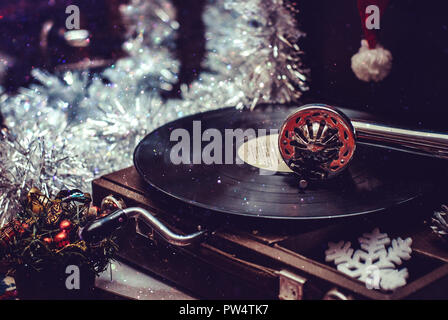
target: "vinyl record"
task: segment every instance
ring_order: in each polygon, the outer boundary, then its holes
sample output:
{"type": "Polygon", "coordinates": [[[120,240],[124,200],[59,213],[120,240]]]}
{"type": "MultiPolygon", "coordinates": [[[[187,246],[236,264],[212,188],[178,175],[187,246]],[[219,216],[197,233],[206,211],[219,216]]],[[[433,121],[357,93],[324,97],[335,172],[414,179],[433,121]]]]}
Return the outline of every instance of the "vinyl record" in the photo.
{"type": "MultiPolygon", "coordinates": [[[[359,145],[349,168],[336,178],[322,182],[313,182],[305,189],[299,188],[299,180],[295,174],[291,172],[261,169],[256,164],[242,161],[238,154],[239,147],[249,139],[237,141],[228,137],[237,130],[257,129],[278,130],[292,109],[280,106],[266,106],[252,111],[229,108],[197,114],[174,121],[157,129],[145,137],[136,148],[134,155],[134,163],[138,172],[149,185],[171,197],[194,206],[211,210],[217,214],[222,213],[272,219],[317,219],[352,216],[380,211],[411,200],[429,190],[432,173],[426,167],[426,159],[399,152],[376,147],[359,145]],[[215,150],[207,154],[215,156],[215,163],[207,164],[202,157],[210,142],[214,142],[215,150]],[[174,162],[178,162],[180,154],[184,162],[177,164],[173,163],[173,154],[177,156],[174,162]],[[178,151],[181,143],[185,148],[180,152],[173,152],[175,145],[178,151]],[[232,143],[231,158],[227,143],[232,143]],[[207,133],[211,133],[213,140],[207,133]]],[[[351,118],[367,118],[367,115],[348,110],[342,110],[351,118]]]]}

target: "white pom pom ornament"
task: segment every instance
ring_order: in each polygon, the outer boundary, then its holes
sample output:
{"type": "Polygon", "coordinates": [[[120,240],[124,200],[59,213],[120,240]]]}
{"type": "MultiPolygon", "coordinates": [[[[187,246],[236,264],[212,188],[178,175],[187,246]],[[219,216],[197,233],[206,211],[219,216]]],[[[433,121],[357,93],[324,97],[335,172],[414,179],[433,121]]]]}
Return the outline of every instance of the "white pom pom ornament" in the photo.
{"type": "Polygon", "coordinates": [[[375,48],[370,49],[367,40],[361,40],[361,47],[357,53],[351,57],[351,67],[358,79],[368,82],[373,81],[378,82],[384,79],[390,72],[392,65],[392,55],[390,51],[383,48],[380,44],[376,44],[375,48]]]}
{"type": "Polygon", "coordinates": [[[388,6],[389,0],[357,0],[357,5],[361,20],[361,26],[364,34],[364,38],[361,42],[361,47],[357,53],[351,58],[351,67],[353,71],[358,79],[367,82],[378,82],[387,77],[390,72],[392,65],[392,56],[391,52],[381,46],[378,42],[378,31],[380,28],[380,18],[383,14],[388,6]]]}

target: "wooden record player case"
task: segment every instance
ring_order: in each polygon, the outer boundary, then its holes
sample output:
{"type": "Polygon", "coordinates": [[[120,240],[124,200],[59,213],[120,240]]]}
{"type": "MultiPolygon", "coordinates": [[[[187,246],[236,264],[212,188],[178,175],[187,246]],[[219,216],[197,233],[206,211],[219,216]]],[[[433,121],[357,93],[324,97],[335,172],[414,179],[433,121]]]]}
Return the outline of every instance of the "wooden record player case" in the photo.
{"type": "Polygon", "coordinates": [[[281,226],[265,231],[250,220],[237,222],[205,212],[198,216],[190,212],[197,210],[185,204],[176,205],[176,201],[150,189],[140,177],[133,166],[101,177],[93,181],[93,198],[96,205],[100,204],[102,198],[110,194],[122,196],[128,206],[139,206],[151,211],[160,220],[177,233],[190,233],[197,230],[199,224],[215,229],[204,242],[186,247],[177,247],[170,245],[140,224],[131,223],[121,232],[119,259],[132,264],[173,284],[199,298],[206,299],[443,299],[448,298],[448,249],[440,243],[423,222],[426,218],[413,213],[404,219],[401,213],[376,215],[372,217],[321,223],[303,228],[297,227],[296,233],[281,226]],[[324,262],[324,253],[328,241],[356,239],[362,232],[371,231],[372,226],[377,226],[392,237],[413,237],[413,257],[406,266],[410,274],[407,285],[392,292],[366,289],[365,284],[341,273],[333,266],[324,262]]]}

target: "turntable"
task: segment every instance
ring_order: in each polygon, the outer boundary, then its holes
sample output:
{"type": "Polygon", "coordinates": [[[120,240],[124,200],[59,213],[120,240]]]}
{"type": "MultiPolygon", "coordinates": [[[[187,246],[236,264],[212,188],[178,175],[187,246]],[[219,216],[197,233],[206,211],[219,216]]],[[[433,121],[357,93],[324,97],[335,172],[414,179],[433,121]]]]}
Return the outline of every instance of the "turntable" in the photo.
{"type": "Polygon", "coordinates": [[[154,274],[199,298],[220,299],[409,299],[448,297],[448,251],[432,232],[426,222],[442,200],[446,162],[434,158],[445,158],[446,136],[402,129],[389,131],[391,127],[375,124],[373,117],[363,113],[320,105],[305,106],[300,109],[274,105],[266,105],[252,111],[227,108],[186,117],[164,125],[145,137],[135,150],[134,166],[103,176],[93,182],[93,197],[96,204],[109,195],[123,198],[128,208],[120,210],[84,230],[86,237],[124,225],[121,231],[120,259],[149,273],[154,274]],[[403,263],[409,272],[406,285],[390,290],[368,288],[365,283],[339,271],[335,266],[325,261],[325,252],[329,242],[345,240],[355,243],[357,238],[377,227],[393,238],[412,238],[412,259],[403,263]],[[130,221],[129,217],[144,218],[130,221]]]}

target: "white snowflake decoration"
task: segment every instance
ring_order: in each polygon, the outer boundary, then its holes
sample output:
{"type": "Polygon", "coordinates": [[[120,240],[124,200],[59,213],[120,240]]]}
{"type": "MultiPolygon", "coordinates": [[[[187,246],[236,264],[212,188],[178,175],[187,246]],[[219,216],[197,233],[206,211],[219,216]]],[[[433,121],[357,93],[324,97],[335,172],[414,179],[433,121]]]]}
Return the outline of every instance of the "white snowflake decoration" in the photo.
{"type": "Polygon", "coordinates": [[[328,248],[325,252],[325,260],[329,262],[333,261],[338,270],[365,283],[370,288],[388,290],[392,290],[405,285],[408,277],[408,272],[405,267],[400,270],[394,269],[403,262],[411,258],[412,248],[411,250],[412,238],[403,239],[399,238],[391,240],[386,233],[381,233],[377,227],[370,233],[365,233],[358,240],[361,248],[355,251],[351,246],[351,242],[341,241],[336,243],[328,242],[328,248]],[[386,248],[387,244],[390,247],[386,248]]]}

